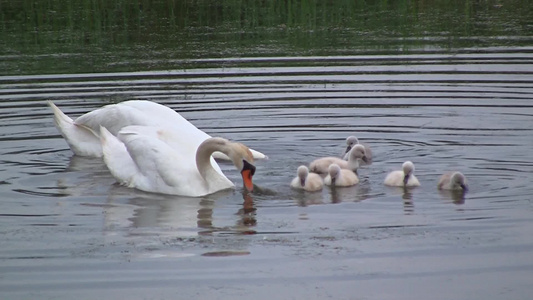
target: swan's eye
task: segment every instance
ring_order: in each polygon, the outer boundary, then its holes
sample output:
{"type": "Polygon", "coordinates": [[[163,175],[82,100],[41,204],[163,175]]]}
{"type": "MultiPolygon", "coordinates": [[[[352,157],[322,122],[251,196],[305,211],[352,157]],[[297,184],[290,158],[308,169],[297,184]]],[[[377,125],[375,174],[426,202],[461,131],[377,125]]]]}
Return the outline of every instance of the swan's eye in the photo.
{"type": "Polygon", "coordinates": [[[256,167],[245,160],[243,160],[243,167],[242,171],[246,170],[250,170],[251,175],[253,176],[255,173],[256,167]]]}

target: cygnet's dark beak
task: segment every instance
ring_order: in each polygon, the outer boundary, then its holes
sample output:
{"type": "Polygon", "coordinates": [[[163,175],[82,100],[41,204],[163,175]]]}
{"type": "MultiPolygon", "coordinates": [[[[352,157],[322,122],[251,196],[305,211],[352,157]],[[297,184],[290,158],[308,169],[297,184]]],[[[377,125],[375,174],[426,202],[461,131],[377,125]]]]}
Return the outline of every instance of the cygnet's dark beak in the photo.
{"type": "Polygon", "coordinates": [[[241,171],[241,174],[243,179],[243,183],[245,187],[249,192],[253,192],[253,183],[252,178],[255,173],[256,167],[245,160],[243,160],[243,167],[241,171]]]}
{"type": "Polygon", "coordinates": [[[408,186],[407,185],[409,178],[409,176],[411,175],[407,174],[403,177],[405,178],[403,180],[404,186],[408,186]]]}
{"type": "Polygon", "coordinates": [[[464,190],[462,191],[466,191],[464,192],[468,191],[468,186],[464,184],[460,184],[460,187],[464,190]]]}
{"type": "Polygon", "coordinates": [[[303,179],[300,179],[300,183],[303,188],[305,185],[305,178],[301,178],[303,179]]]}
{"type": "Polygon", "coordinates": [[[345,154],[349,152],[352,148],[352,146],[348,145],[346,149],[345,154]]]}
{"type": "Polygon", "coordinates": [[[362,161],[366,163],[368,163],[368,159],[366,155],[365,154],[362,158],[362,161]]]}

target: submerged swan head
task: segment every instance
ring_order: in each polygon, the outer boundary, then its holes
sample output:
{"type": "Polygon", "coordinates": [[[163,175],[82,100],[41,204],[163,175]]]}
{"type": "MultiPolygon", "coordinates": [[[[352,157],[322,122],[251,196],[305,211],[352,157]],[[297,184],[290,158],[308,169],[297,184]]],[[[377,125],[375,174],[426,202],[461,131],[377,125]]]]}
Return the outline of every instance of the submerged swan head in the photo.
{"type": "Polygon", "coordinates": [[[199,170],[202,172],[203,168],[201,166],[209,162],[212,152],[219,151],[227,155],[241,174],[245,188],[249,191],[253,191],[253,185],[252,178],[256,169],[253,163],[254,161],[252,153],[248,147],[243,144],[236,142],[232,142],[223,138],[218,137],[210,138],[201,143],[198,149],[196,159],[199,170]]]}
{"type": "Polygon", "coordinates": [[[403,163],[402,168],[404,174],[404,178],[403,181],[404,185],[407,185],[410,176],[414,173],[414,169],[415,169],[414,165],[411,161],[407,161],[403,163]]]}
{"type": "Polygon", "coordinates": [[[347,153],[355,146],[353,145],[359,144],[358,138],[354,136],[350,136],[346,138],[346,142],[347,146],[345,153],[347,153]]]}
{"type": "Polygon", "coordinates": [[[307,177],[309,173],[309,169],[304,165],[302,165],[298,167],[297,171],[297,175],[300,181],[300,183],[302,187],[305,186],[305,182],[307,177]]]}
{"type": "Polygon", "coordinates": [[[367,162],[367,159],[364,146],[360,144],[357,144],[350,150],[349,159],[354,160],[360,159],[365,162],[367,162]]]}
{"type": "Polygon", "coordinates": [[[452,185],[452,189],[458,189],[455,187],[460,187],[462,190],[467,191],[468,189],[468,187],[466,183],[466,179],[464,175],[460,172],[454,172],[451,177],[450,180],[452,185]]]}

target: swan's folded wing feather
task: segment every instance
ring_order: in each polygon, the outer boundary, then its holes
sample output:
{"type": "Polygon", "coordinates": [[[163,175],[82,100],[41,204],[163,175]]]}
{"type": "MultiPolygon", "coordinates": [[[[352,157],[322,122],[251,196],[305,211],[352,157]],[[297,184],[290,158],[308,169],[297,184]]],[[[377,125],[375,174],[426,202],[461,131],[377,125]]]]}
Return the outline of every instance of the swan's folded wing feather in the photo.
{"type": "MultiPolygon", "coordinates": [[[[180,155],[195,163],[196,155],[196,151],[203,140],[198,140],[196,134],[189,131],[183,131],[177,132],[177,131],[161,127],[147,126],[129,126],[120,131],[119,135],[127,133],[134,133],[149,136],[157,139],[169,145],[176,152],[180,155]]],[[[223,174],[218,164],[212,159],[211,163],[214,169],[221,174],[223,174]]],[[[196,165],[193,165],[196,169],[196,165]]]]}
{"type": "MultiPolygon", "coordinates": [[[[155,188],[158,192],[169,193],[176,193],[176,190],[198,190],[203,188],[203,181],[200,174],[197,169],[195,160],[196,152],[196,147],[183,147],[176,149],[172,147],[160,138],[160,129],[155,127],[129,126],[119,132],[119,138],[124,144],[129,154],[142,175],[143,180],[138,179],[139,183],[138,189],[151,190],[155,188]],[[146,189],[141,185],[147,185],[146,189]]],[[[182,194],[189,194],[187,191],[182,194]]]]}
{"type": "Polygon", "coordinates": [[[122,184],[132,187],[136,179],[135,178],[139,171],[136,165],[129,154],[124,144],[113,135],[105,128],[101,126],[100,131],[100,136],[102,147],[104,161],[113,176],[122,184]]]}

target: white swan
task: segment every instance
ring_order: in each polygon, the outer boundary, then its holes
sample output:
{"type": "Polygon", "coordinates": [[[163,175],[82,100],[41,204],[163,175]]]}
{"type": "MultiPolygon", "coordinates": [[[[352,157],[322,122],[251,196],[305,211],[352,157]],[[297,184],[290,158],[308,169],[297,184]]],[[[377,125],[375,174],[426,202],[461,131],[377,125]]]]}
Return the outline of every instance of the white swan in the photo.
{"type": "Polygon", "coordinates": [[[317,159],[311,162],[309,167],[312,172],[320,174],[324,174],[328,173],[329,166],[334,163],[338,165],[343,169],[348,169],[356,172],[359,167],[360,163],[359,162],[360,160],[365,161],[367,160],[364,148],[364,146],[357,144],[350,150],[349,154],[348,161],[342,159],[337,157],[325,157],[317,159]]]}
{"type": "MultiPolygon", "coordinates": [[[[349,152],[356,144],[360,144],[356,136],[350,136],[346,138],[346,143],[347,147],[343,156],[343,160],[348,160],[349,156],[349,152]]],[[[367,159],[367,160],[361,163],[361,165],[368,165],[372,164],[372,151],[370,147],[366,144],[361,144],[362,145],[364,146],[365,151],[365,155],[367,159]]]]}
{"type": "Polygon", "coordinates": [[[405,161],[402,166],[402,170],[393,171],[388,174],[384,180],[384,184],[390,186],[409,187],[413,187],[420,186],[420,183],[414,174],[414,168],[415,170],[414,164],[410,161],[405,161]]]}
{"type": "Polygon", "coordinates": [[[467,185],[465,176],[460,172],[450,172],[443,174],[439,180],[438,184],[437,186],[439,190],[460,190],[467,191],[468,187],[467,185]]]}
{"type": "Polygon", "coordinates": [[[297,189],[302,189],[309,192],[313,192],[322,190],[323,186],[323,178],[319,175],[314,173],[310,173],[308,168],[303,165],[298,167],[297,171],[297,175],[291,182],[290,187],[297,189]]]}
{"type": "MultiPolygon", "coordinates": [[[[100,126],[104,127],[114,135],[117,135],[122,128],[132,125],[153,126],[164,128],[168,131],[173,131],[175,136],[186,136],[187,140],[181,139],[184,143],[180,144],[176,142],[172,143],[175,147],[189,147],[196,148],[205,140],[211,137],[211,136],[200,130],[176,112],[170,108],[150,101],[132,100],[115,104],[107,105],[83,115],[73,120],[62,112],[52,101],[47,101],[54,114],[54,121],[56,126],[67,142],[72,151],[78,156],[102,157],[102,148],[99,135],[100,131],[100,126]]],[[[255,159],[266,159],[267,157],[263,154],[254,150],[250,149],[255,159]]],[[[228,156],[216,151],[213,155],[217,158],[229,160],[228,156]]]]}
{"type": "Polygon", "coordinates": [[[165,141],[170,140],[174,142],[181,137],[173,136],[173,131],[168,131],[164,128],[145,126],[128,126],[119,131],[118,136],[114,136],[104,127],[100,127],[100,134],[104,161],[111,173],[120,183],[129,187],[149,192],[196,197],[235,187],[233,183],[225,176],[211,156],[213,152],[220,151],[229,157],[235,166],[241,173],[244,185],[249,191],[253,190],[252,177],[255,171],[252,154],[248,148],[243,144],[231,142],[222,138],[210,138],[201,143],[199,147],[187,147],[175,148],[165,141]]]}
{"type": "Polygon", "coordinates": [[[331,164],[329,167],[329,171],[327,176],[325,177],[324,182],[326,185],[331,186],[345,187],[352,186],[359,183],[359,179],[355,173],[350,170],[346,169],[341,169],[339,165],[335,164],[331,164]]]}

